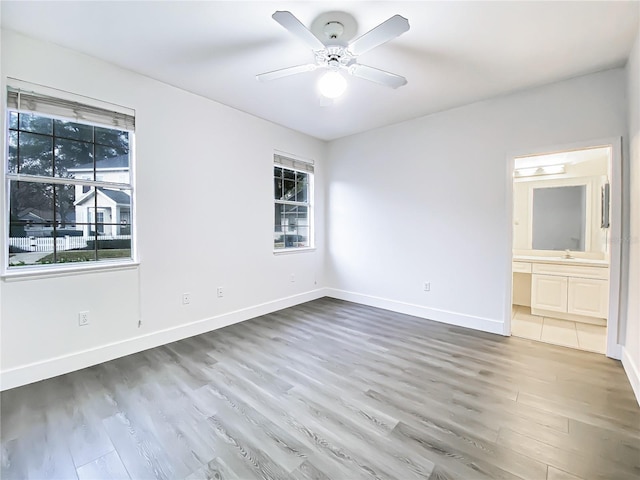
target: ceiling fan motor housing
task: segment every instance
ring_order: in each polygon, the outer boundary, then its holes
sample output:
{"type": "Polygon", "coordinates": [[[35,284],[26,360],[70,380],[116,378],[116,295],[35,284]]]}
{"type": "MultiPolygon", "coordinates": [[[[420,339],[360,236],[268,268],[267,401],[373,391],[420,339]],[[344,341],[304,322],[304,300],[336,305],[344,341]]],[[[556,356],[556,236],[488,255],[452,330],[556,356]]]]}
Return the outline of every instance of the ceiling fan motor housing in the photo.
{"type": "Polygon", "coordinates": [[[328,45],[324,50],[316,52],[316,56],[315,58],[317,66],[325,66],[337,71],[340,67],[348,67],[356,58],[347,51],[344,47],[336,45],[328,45]]]}

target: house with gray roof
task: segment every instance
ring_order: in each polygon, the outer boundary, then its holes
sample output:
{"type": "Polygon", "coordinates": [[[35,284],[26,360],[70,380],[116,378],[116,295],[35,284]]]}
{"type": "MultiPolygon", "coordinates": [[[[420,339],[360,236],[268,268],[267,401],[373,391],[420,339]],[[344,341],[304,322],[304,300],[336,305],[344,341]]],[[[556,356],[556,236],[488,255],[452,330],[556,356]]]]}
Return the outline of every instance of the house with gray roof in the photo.
{"type": "MultiPolygon", "coordinates": [[[[89,236],[94,232],[93,224],[97,223],[97,233],[101,235],[129,235],[131,219],[131,197],[128,191],[101,187],[90,187],[78,185],[75,189],[75,199],[74,203],[77,229],[84,231],[84,235],[89,236]]],[[[123,183],[128,183],[130,174],[128,154],[96,161],[94,178],[94,163],[89,163],[68,169],[68,172],[78,179],[123,183]]]]}

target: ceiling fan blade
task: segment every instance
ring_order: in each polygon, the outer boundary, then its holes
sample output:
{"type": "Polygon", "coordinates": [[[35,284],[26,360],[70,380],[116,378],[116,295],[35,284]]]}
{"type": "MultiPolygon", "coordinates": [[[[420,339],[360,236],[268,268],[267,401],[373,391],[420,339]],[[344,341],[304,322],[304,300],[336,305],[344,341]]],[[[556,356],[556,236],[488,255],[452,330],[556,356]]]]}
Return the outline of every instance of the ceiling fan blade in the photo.
{"type": "Polygon", "coordinates": [[[277,70],[256,75],[256,79],[261,82],[265,82],[288,76],[311,71],[315,70],[317,66],[314,64],[306,64],[297,66],[289,67],[277,70]]]}
{"type": "Polygon", "coordinates": [[[314,51],[325,49],[325,45],[309,30],[289,11],[276,11],[272,16],[273,19],[290,32],[297,37],[314,51]]]}
{"type": "Polygon", "coordinates": [[[350,43],[348,50],[354,55],[358,56],[384,43],[397,37],[403,33],[409,30],[410,27],[407,19],[399,15],[395,15],[350,43]]]}
{"type": "Polygon", "coordinates": [[[397,88],[406,84],[407,82],[406,78],[395,74],[378,69],[366,65],[354,64],[348,67],[349,74],[358,77],[393,88],[397,88]]]}

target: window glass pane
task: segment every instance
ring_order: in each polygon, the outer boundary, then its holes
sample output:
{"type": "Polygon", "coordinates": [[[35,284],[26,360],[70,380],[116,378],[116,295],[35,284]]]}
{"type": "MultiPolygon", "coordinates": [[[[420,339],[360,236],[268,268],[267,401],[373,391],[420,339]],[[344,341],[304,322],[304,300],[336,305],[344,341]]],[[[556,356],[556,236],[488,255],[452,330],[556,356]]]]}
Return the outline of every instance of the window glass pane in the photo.
{"type": "MultiPolygon", "coordinates": [[[[117,258],[131,258],[131,238],[99,238],[97,243],[98,247],[97,252],[98,260],[112,259],[117,258]]],[[[104,225],[105,231],[116,231],[119,225],[115,224],[104,225]]],[[[93,247],[94,243],[95,242],[91,242],[93,247]]]]}
{"type": "Polygon", "coordinates": [[[10,211],[8,248],[9,252],[9,266],[35,265],[39,259],[53,252],[53,242],[51,236],[54,224],[53,193],[53,185],[11,181],[10,185],[9,206],[10,211]]]}
{"type": "Polygon", "coordinates": [[[282,176],[282,169],[283,168],[275,166],[277,167],[274,167],[274,177],[277,178],[281,178],[282,176]]]}
{"type": "MultiPolygon", "coordinates": [[[[12,180],[10,183],[10,200],[9,204],[10,214],[10,222],[15,225],[20,224],[24,226],[24,235],[37,235],[42,236],[43,232],[49,233],[52,229],[54,219],[53,196],[53,185],[47,184],[41,184],[26,182],[18,182],[12,180]],[[34,228],[30,227],[34,224],[34,228]]],[[[15,229],[12,233],[16,233],[15,229]]]]}
{"type": "Polygon", "coordinates": [[[283,205],[282,223],[283,231],[288,232],[295,232],[296,225],[295,221],[298,207],[290,205],[283,205]]]}
{"type": "Polygon", "coordinates": [[[53,131],[53,120],[50,118],[44,117],[34,114],[19,113],[19,129],[24,131],[44,134],[48,135],[52,135],[53,131]]]}
{"type": "Polygon", "coordinates": [[[74,140],[60,138],[56,138],[55,147],[55,177],[75,178],[76,174],[81,173],[83,177],[93,179],[93,144],[74,140]]]}
{"type": "Polygon", "coordinates": [[[274,249],[281,249],[285,248],[285,244],[284,237],[283,233],[274,232],[274,249]]]}
{"type": "Polygon", "coordinates": [[[295,200],[299,202],[308,202],[308,174],[297,172],[296,175],[296,196],[295,200]]]}
{"type": "Polygon", "coordinates": [[[66,185],[56,185],[55,187],[56,195],[55,200],[56,218],[58,227],[63,228],[67,228],[68,225],[74,225],[76,221],[76,207],[74,204],[77,193],[82,190],[82,186],[66,185]]]}
{"type": "Polygon", "coordinates": [[[112,129],[97,127],[95,127],[95,140],[96,144],[112,147],[119,150],[128,152],[129,143],[128,132],[112,129]]]}
{"type": "Polygon", "coordinates": [[[12,129],[17,129],[18,127],[18,113],[16,112],[9,112],[9,128],[12,129]]]}
{"type": "Polygon", "coordinates": [[[44,263],[52,263],[54,244],[55,239],[50,236],[26,236],[11,236],[8,243],[9,255],[8,267],[18,267],[28,265],[41,265],[44,263]]]}
{"type": "Polygon", "coordinates": [[[18,131],[10,131],[8,137],[8,165],[7,163],[8,172],[15,173],[19,173],[18,168],[18,153],[17,149],[18,141],[18,131]]]}
{"type": "Polygon", "coordinates": [[[121,207],[118,215],[116,220],[119,220],[119,224],[116,230],[118,235],[131,235],[131,218],[130,207],[121,207]]]}
{"type": "Polygon", "coordinates": [[[86,125],[68,121],[54,120],[54,135],[57,137],[78,140],[86,142],[93,142],[93,133],[94,127],[90,125],[86,125]]]}
{"type": "Polygon", "coordinates": [[[288,180],[295,180],[295,171],[287,169],[283,169],[283,177],[288,180]]]}
{"type": "Polygon", "coordinates": [[[284,200],[291,201],[295,201],[296,195],[296,184],[295,179],[290,180],[286,179],[284,181],[284,186],[282,198],[284,200]]]}
{"type": "Polygon", "coordinates": [[[130,239],[128,248],[106,248],[98,250],[98,260],[113,259],[131,259],[130,239]]]}
{"type": "Polygon", "coordinates": [[[309,227],[299,226],[297,228],[297,234],[298,236],[297,241],[297,245],[295,246],[302,247],[306,247],[310,246],[309,239],[309,227]]]}
{"type": "Polygon", "coordinates": [[[275,225],[274,231],[277,233],[282,231],[282,226],[284,215],[284,205],[280,204],[276,204],[275,207],[275,221],[274,225],[275,225]]]}
{"type": "Polygon", "coordinates": [[[19,146],[19,172],[23,174],[50,176],[52,175],[53,156],[52,143],[52,137],[24,132],[20,132],[18,140],[19,146]]]}
{"type": "Polygon", "coordinates": [[[294,232],[290,232],[283,235],[284,241],[284,248],[309,247],[308,236],[304,234],[305,232],[303,228],[303,231],[294,230],[294,232]]]}
{"type": "Polygon", "coordinates": [[[129,168],[129,161],[128,150],[120,150],[109,147],[98,145],[95,146],[96,158],[96,169],[107,169],[111,170],[115,168],[129,168]]]}
{"type": "Polygon", "coordinates": [[[274,198],[279,200],[282,199],[283,190],[282,179],[280,178],[274,178],[274,198]]]}
{"type": "Polygon", "coordinates": [[[118,208],[125,208],[129,209],[131,201],[130,192],[125,190],[106,188],[99,188],[98,207],[104,206],[114,213],[109,213],[105,222],[110,224],[109,218],[115,218],[115,214],[118,208]],[[116,203],[116,209],[112,208],[111,203],[116,203]],[[104,196],[108,199],[106,202],[104,196]]]}

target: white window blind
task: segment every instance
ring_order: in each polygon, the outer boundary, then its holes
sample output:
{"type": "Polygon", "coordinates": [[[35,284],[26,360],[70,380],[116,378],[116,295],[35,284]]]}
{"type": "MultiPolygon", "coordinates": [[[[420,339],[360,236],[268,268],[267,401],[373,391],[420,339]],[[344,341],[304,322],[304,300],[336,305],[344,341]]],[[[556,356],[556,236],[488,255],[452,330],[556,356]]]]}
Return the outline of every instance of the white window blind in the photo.
{"type": "Polygon", "coordinates": [[[135,131],[135,117],[127,114],[68,100],[9,87],[7,93],[7,104],[8,108],[20,111],[37,113],[75,120],[81,122],[85,122],[113,127],[123,130],[135,131]]]}
{"type": "Polygon", "coordinates": [[[309,161],[298,160],[278,154],[274,154],[274,164],[279,166],[296,170],[306,172],[313,174],[314,172],[314,166],[313,162],[309,161]]]}

